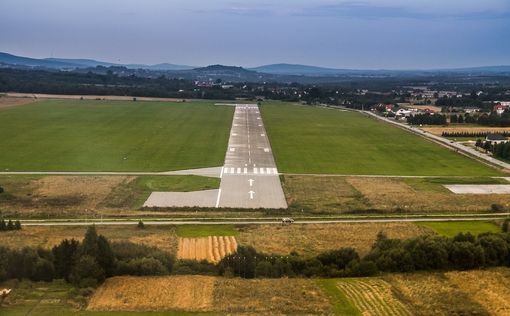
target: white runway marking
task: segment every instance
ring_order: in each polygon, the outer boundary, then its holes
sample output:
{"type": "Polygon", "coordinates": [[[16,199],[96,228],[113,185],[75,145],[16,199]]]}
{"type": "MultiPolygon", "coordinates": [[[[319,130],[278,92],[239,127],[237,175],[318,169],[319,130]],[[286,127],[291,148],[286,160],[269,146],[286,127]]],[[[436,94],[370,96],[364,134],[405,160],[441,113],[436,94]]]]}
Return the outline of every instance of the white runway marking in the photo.
{"type": "Polygon", "coordinates": [[[258,174],[258,168],[254,168],[254,174],[258,174]]]}
{"type": "Polygon", "coordinates": [[[241,168],[237,168],[237,174],[240,174],[241,172],[241,168]]]}
{"type": "Polygon", "coordinates": [[[247,174],[247,168],[244,168],[243,172],[245,173],[243,174],[247,174]]]}
{"type": "Polygon", "coordinates": [[[264,152],[269,152],[269,148],[264,148],[264,152]]]}
{"type": "Polygon", "coordinates": [[[234,174],[235,172],[235,168],[231,167],[233,168],[230,168],[230,173],[234,174]]]}
{"type": "Polygon", "coordinates": [[[253,182],[256,181],[250,178],[248,181],[251,188],[253,186],[253,182]]]}
{"type": "Polygon", "coordinates": [[[218,194],[215,206],[217,209],[219,206],[219,205],[221,194],[221,189],[219,189],[218,192],[218,194]]]}
{"type": "Polygon", "coordinates": [[[264,135],[266,134],[261,134],[262,137],[266,136],[264,135]]]}
{"type": "Polygon", "coordinates": [[[230,151],[233,152],[235,151],[235,148],[230,148],[230,151]]]}
{"type": "Polygon", "coordinates": [[[250,194],[250,199],[253,199],[254,193],[256,192],[252,191],[247,192],[250,194]]]}

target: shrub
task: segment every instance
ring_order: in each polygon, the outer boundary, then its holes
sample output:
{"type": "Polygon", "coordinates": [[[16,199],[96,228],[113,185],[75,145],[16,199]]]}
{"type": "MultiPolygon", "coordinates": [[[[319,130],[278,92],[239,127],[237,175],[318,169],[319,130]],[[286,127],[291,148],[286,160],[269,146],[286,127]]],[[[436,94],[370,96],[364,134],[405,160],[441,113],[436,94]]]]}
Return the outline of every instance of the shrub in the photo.
{"type": "Polygon", "coordinates": [[[137,225],[138,228],[140,229],[144,229],[145,227],[145,226],[142,220],[140,220],[137,225]]]}
{"type": "Polygon", "coordinates": [[[502,212],[506,209],[505,208],[503,205],[499,204],[492,204],[491,207],[491,211],[496,212],[502,212]]]}
{"type": "Polygon", "coordinates": [[[4,193],[5,192],[4,188],[0,186],[0,194],[4,193]]]}
{"type": "Polygon", "coordinates": [[[140,276],[157,275],[165,275],[169,273],[166,267],[158,260],[154,258],[150,257],[145,257],[141,258],[132,259],[127,261],[122,261],[118,262],[116,274],[125,275],[136,275],[140,276]]]}
{"type": "Polygon", "coordinates": [[[75,286],[82,287],[96,287],[98,284],[103,282],[105,278],[105,272],[99,265],[94,258],[88,255],[82,255],[78,260],[76,264],[73,268],[70,275],[70,280],[75,286]]]}

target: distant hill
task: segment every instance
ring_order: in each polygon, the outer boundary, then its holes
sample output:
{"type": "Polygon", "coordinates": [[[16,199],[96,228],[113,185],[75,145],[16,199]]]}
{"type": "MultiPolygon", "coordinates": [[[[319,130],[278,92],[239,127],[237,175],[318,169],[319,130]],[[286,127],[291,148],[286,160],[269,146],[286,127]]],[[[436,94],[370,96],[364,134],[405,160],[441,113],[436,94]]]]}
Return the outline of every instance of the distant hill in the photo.
{"type": "Polygon", "coordinates": [[[283,75],[302,75],[304,76],[311,75],[315,76],[320,75],[327,75],[338,74],[348,72],[348,70],[327,68],[321,67],[304,65],[296,64],[291,64],[282,63],[278,64],[273,64],[250,68],[252,70],[265,73],[283,75]]]}
{"type": "Polygon", "coordinates": [[[192,66],[171,64],[169,63],[164,63],[152,65],[138,64],[121,64],[99,61],[91,59],[77,59],[55,58],[50,58],[38,59],[18,56],[0,52],[0,63],[11,65],[29,67],[39,67],[55,69],[66,69],[87,68],[101,66],[107,67],[114,66],[122,66],[131,69],[137,69],[160,70],[164,71],[169,70],[175,71],[182,70],[187,70],[196,68],[192,66]]]}

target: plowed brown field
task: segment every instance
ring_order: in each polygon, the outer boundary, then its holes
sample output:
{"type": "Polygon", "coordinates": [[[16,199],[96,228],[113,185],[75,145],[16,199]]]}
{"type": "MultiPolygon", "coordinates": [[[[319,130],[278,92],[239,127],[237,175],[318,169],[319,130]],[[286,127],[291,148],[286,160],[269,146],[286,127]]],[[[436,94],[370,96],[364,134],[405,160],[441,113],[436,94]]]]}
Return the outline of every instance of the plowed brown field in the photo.
{"type": "Polygon", "coordinates": [[[197,261],[206,260],[212,262],[217,262],[227,255],[237,251],[237,242],[234,236],[207,236],[209,237],[195,238],[179,238],[178,243],[178,249],[177,258],[180,259],[199,260],[197,261]]]}

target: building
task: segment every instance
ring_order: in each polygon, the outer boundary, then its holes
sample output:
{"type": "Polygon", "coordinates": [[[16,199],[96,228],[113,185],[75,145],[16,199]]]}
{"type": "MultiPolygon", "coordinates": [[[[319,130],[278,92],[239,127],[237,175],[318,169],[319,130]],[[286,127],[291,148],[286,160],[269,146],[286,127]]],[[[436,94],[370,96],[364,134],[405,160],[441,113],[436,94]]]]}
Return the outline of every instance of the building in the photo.
{"type": "Polygon", "coordinates": [[[500,134],[488,134],[485,140],[490,143],[493,144],[507,143],[508,141],[508,139],[502,135],[500,134]]]}
{"type": "Polygon", "coordinates": [[[470,114],[480,112],[480,108],[474,107],[466,107],[464,110],[465,113],[469,113],[470,114]]]}
{"type": "Polygon", "coordinates": [[[506,110],[510,108],[510,102],[499,102],[494,106],[493,111],[495,112],[499,115],[503,114],[506,110]],[[509,104],[506,104],[507,103],[509,104]]]}

